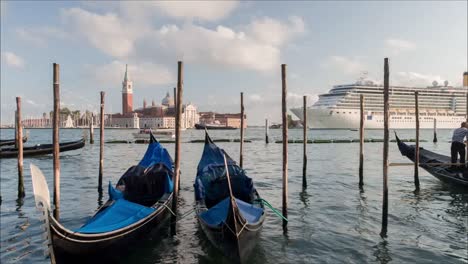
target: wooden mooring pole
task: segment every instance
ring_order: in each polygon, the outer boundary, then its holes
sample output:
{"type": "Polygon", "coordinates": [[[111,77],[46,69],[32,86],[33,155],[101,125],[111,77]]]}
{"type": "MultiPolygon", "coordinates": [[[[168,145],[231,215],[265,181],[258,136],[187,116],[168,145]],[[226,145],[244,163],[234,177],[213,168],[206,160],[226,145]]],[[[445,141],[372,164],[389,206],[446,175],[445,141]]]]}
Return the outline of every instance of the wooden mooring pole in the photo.
{"type": "Polygon", "coordinates": [[[104,102],[105,92],[101,90],[100,95],[100,140],[99,169],[98,187],[98,191],[101,192],[102,190],[103,170],[103,159],[104,139],[104,102]]]}
{"type": "Polygon", "coordinates": [[[177,209],[179,190],[180,174],[180,165],[181,143],[180,133],[181,134],[180,128],[181,124],[182,105],[183,83],[183,62],[178,60],[178,78],[177,82],[176,117],[175,137],[176,135],[175,144],[175,171],[174,188],[172,204],[172,212],[174,213],[171,218],[171,234],[174,235],[176,234],[177,209]]]}
{"type": "Polygon", "coordinates": [[[17,131],[16,132],[17,136],[16,141],[17,139],[18,159],[18,198],[23,198],[25,195],[24,185],[23,168],[23,132],[21,120],[21,97],[16,97],[17,110],[16,119],[15,121],[17,125],[16,126],[17,131]]]}
{"type": "MultiPolygon", "coordinates": [[[[289,217],[288,216],[287,206],[288,202],[288,130],[287,107],[287,94],[286,71],[286,63],[281,65],[282,89],[282,127],[283,149],[282,153],[283,157],[282,175],[283,175],[282,182],[283,180],[282,203],[282,213],[285,218],[289,217]]],[[[283,231],[287,231],[287,221],[283,218],[283,231]]]]}
{"type": "Polygon", "coordinates": [[[268,144],[269,142],[269,137],[268,133],[269,129],[268,119],[265,119],[265,143],[268,144]]]}
{"type": "Polygon", "coordinates": [[[177,96],[176,87],[174,87],[173,89],[174,103],[175,108],[177,105],[177,96]]]}
{"type": "Polygon", "coordinates": [[[384,133],[383,156],[383,195],[382,218],[382,224],[380,236],[383,238],[387,236],[388,214],[388,184],[387,186],[388,178],[388,168],[389,160],[388,162],[389,142],[389,65],[388,58],[385,58],[384,61],[384,133]]]}
{"type": "Polygon", "coordinates": [[[94,132],[93,121],[94,117],[92,112],[91,114],[90,121],[90,126],[89,124],[90,130],[90,144],[94,144],[94,132]]]}
{"type": "Polygon", "coordinates": [[[414,161],[415,159],[414,166],[414,180],[416,191],[419,191],[420,187],[419,178],[419,136],[420,128],[419,113],[418,92],[419,91],[415,91],[415,110],[416,130],[415,154],[414,161]]]}
{"type": "Polygon", "coordinates": [[[360,139],[360,143],[359,148],[360,146],[359,153],[359,186],[362,190],[364,184],[363,177],[363,173],[364,153],[363,155],[364,147],[364,98],[362,93],[360,96],[360,127],[359,131],[360,139]]]}
{"type": "Polygon", "coordinates": [[[437,143],[438,139],[437,138],[437,120],[435,117],[433,120],[434,124],[434,128],[432,129],[434,129],[433,136],[433,143],[437,143]]]}
{"type": "Polygon", "coordinates": [[[15,109],[15,148],[18,148],[18,128],[17,119],[18,119],[17,115],[17,111],[15,109]]]}
{"type": "Polygon", "coordinates": [[[240,152],[239,165],[242,169],[243,167],[243,154],[244,136],[244,115],[245,115],[244,111],[244,107],[243,92],[241,92],[240,95],[241,113],[241,119],[240,138],[240,152]]]}
{"type": "MultiPolygon", "coordinates": [[[[468,122],[468,91],[466,94],[466,122],[468,122]]],[[[466,150],[466,157],[465,162],[468,158],[468,145],[467,143],[466,150]]]]}
{"type": "Polygon", "coordinates": [[[308,131],[307,124],[307,96],[303,96],[303,178],[302,185],[304,189],[307,188],[307,139],[307,129],[308,131]]]}
{"type": "Polygon", "coordinates": [[[59,73],[59,64],[53,63],[53,96],[54,100],[53,123],[53,159],[54,181],[54,200],[53,198],[54,205],[54,217],[59,221],[60,211],[60,179],[59,140],[59,134],[60,112],[60,96],[59,73]]]}

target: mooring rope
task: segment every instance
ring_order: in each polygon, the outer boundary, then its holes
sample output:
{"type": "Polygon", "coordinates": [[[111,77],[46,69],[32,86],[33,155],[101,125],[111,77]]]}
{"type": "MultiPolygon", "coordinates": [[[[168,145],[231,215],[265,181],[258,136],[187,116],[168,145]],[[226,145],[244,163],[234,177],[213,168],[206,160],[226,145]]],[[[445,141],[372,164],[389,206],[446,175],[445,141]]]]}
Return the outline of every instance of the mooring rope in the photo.
{"type": "Polygon", "coordinates": [[[276,209],[267,201],[264,199],[260,198],[255,200],[259,201],[263,202],[262,203],[268,207],[278,216],[286,221],[287,221],[289,220],[285,217],[276,209]]]}

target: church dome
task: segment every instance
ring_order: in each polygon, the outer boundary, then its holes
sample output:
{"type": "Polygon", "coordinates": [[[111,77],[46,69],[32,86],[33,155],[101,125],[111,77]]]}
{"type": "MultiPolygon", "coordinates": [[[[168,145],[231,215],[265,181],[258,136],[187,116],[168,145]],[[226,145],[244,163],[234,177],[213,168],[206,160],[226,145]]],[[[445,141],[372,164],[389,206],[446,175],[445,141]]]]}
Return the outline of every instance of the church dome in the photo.
{"type": "Polygon", "coordinates": [[[161,104],[167,106],[174,106],[174,99],[171,97],[170,96],[168,92],[165,97],[163,99],[161,104]]]}

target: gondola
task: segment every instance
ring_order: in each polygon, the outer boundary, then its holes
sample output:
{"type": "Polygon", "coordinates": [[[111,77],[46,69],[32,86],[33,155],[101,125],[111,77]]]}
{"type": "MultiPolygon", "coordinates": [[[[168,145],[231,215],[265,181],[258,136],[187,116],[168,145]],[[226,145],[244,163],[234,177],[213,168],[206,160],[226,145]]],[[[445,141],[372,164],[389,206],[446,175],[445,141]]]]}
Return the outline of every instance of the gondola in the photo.
{"type": "MultiPolygon", "coordinates": [[[[443,165],[443,163],[451,163],[451,158],[447,156],[435,153],[425,149],[420,148],[419,153],[419,157],[420,167],[421,167],[440,180],[446,183],[456,186],[463,186],[466,188],[468,185],[468,172],[466,169],[462,172],[460,172],[455,169],[451,169],[451,165],[443,165]],[[432,166],[431,163],[436,163],[432,166]]],[[[415,145],[408,145],[401,141],[395,133],[396,138],[399,150],[402,155],[407,157],[414,162],[414,158],[415,145]]]]}
{"type": "Polygon", "coordinates": [[[197,169],[197,173],[194,186],[195,188],[195,209],[199,224],[209,240],[215,247],[223,252],[225,256],[235,261],[242,262],[246,261],[255,246],[258,235],[262,227],[265,217],[265,213],[264,206],[257,191],[253,186],[253,182],[228,154],[213,143],[207,132],[206,134],[203,153],[197,169]],[[226,166],[229,170],[226,174],[226,166]],[[228,179],[229,174],[230,182],[228,179]]]}
{"type": "MultiPolygon", "coordinates": [[[[53,144],[39,144],[29,147],[23,147],[23,157],[27,157],[51,154],[53,153],[53,144]]],[[[60,152],[70,151],[82,148],[85,146],[85,140],[83,137],[82,139],[75,141],[68,142],[64,142],[59,144],[60,148],[60,152]]],[[[13,147],[14,148],[0,148],[0,158],[16,158],[18,155],[18,149],[13,147]]]]}
{"type": "Polygon", "coordinates": [[[109,181],[109,199],[84,225],[75,230],[67,229],[52,215],[48,188],[45,178],[39,169],[31,163],[31,172],[36,203],[36,207],[44,213],[46,229],[49,234],[49,251],[57,263],[90,263],[117,262],[122,255],[137,242],[155,228],[165,222],[169,212],[173,194],[173,162],[166,149],[151,135],[151,139],[143,159],[136,165],[129,168],[118,181],[114,188],[109,181]]]}
{"type": "MultiPolygon", "coordinates": [[[[7,139],[5,140],[0,140],[0,147],[14,145],[16,144],[16,140],[14,139],[7,139]]],[[[23,142],[27,142],[28,138],[29,137],[25,136],[23,138],[23,142]]]]}

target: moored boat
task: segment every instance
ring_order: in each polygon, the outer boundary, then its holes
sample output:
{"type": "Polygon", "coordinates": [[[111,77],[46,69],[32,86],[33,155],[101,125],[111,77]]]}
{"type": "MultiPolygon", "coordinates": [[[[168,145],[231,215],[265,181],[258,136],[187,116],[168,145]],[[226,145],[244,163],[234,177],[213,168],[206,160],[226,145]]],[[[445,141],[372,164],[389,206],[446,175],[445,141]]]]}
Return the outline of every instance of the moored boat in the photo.
{"type": "MultiPolygon", "coordinates": [[[[0,147],[5,146],[14,145],[16,144],[16,140],[14,139],[7,139],[3,140],[0,140],[0,147]]],[[[28,136],[24,136],[23,138],[23,142],[27,142],[28,138],[28,136]]]]}
{"type": "Polygon", "coordinates": [[[63,226],[52,214],[49,193],[45,178],[37,167],[31,164],[31,169],[36,205],[44,214],[46,227],[49,239],[49,249],[51,256],[58,263],[86,263],[117,262],[122,254],[152,230],[163,223],[168,215],[173,193],[173,162],[166,149],[161,146],[152,136],[151,141],[143,158],[138,165],[130,167],[122,176],[114,188],[109,182],[109,199],[84,225],[74,231],[63,226]]]}
{"type": "MultiPolygon", "coordinates": [[[[28,157],[44,155],[51,154],[53,153],[53,144],[36,144],[38,145],[27,147],[23,147],[23,157],[28,157]]],[[[85,139],[83,138],[76,141],[64,142],[59,144],[59,151],[62,152],[74,150],[82,148],[85,146],[85,139]]],[[[0,148],[0,158],[14,158],[18,156],[18,149],[14,147],[8,148],[0,148]]]]}
{"type": "Polygon", "coordinates": [[[201,129],[214,130],[233,130],[237,129],[236,127],[228,126],[220,124],[195,124],[195,128],[201,130],[201,129]]]}
{"type": "Polygon", "coordinates": [[[138,140],[150,140],[150,133],[159,139],[174,139],[175,137],[175,130],[173,129],[158,129],[154,130],[150,129],[141,129],[136,133],[132,133],[135,139],[138,140]]]}
{"type": "MultiPolygon", "coordinates": [[[[458,169],[451,169],[451,165],[445,165],[450,163],[452,159],[448,156],[443,155],[421,148],[420,147],[419,153],[419,157],[420,167],[424,169],[437,178],[442,181],[449,184],[456,186],[464,186],[466,189],[468,186],[468,172],[466,168],[463,172],[456,171],[458,169]]],[[[398,147],[402,155],[407,157],[414,162],[415,158],[415,145],[408,145],[403,142],[396,136],[398,147]]]]}
{"type": "Polygon", "coordinates": [[[198,221],[202,229],[212,244],[229,258],[236,261],[242,262],[247,260],[256,244],[257,237],[262,227],[265,217],[264,206],[256,189],[254,188],[252,179],[247,176],[244,170],[237,165],[235,161],[226,154],[224,150],[215,145],[207,133],[205,134],[205,144],[202,156],[197,169],[197,174],[194,185],[195,189],[195,197],[196,203],[195,208],[198,221]]]}

